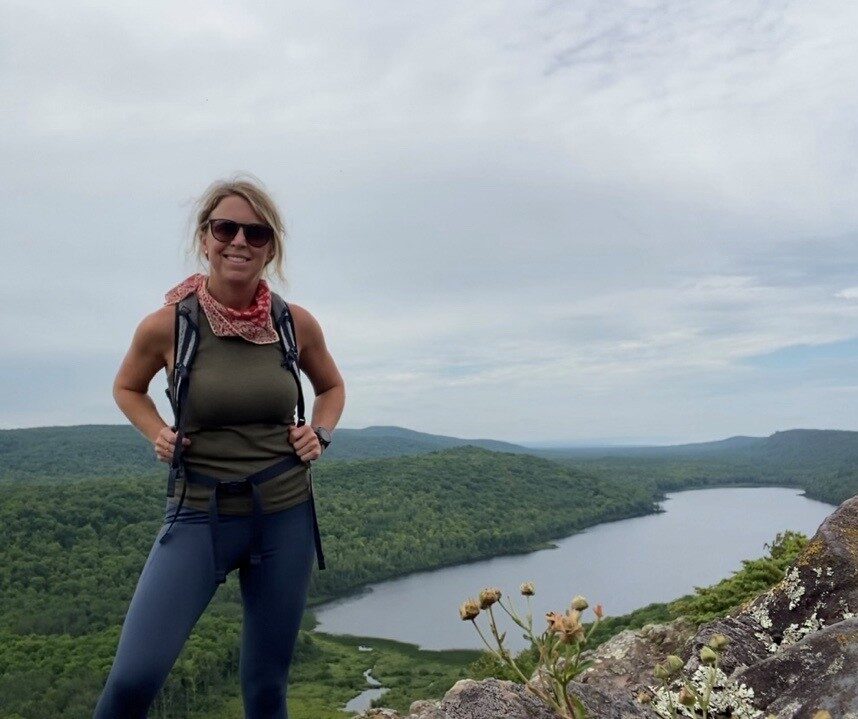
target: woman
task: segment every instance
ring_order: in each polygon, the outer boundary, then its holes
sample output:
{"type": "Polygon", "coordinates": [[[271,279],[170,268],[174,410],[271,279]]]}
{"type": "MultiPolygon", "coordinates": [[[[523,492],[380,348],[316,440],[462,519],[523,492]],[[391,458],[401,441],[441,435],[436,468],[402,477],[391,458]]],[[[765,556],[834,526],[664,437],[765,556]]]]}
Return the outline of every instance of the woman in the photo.
{"type": "Polygon", "coordinates": [[[146,561],[124,621],[116,657],[94,714],[95,719],[145,717],[192,629],[227,574],[237,567],[244,609],[239,672],[247,719],[286,718],[285,685],[308,589],[313,560],[315,519],[309,463],[320,457],[344,409],[344,382],[328,350],[319,324],[307,310],[290,302],[300,369],[310,378],[316,395],[310,424],[295,423],[294,415],[299,394],[296,377],[288,371],[271,307],[272,298],[263,274],[282,276],[284,226],[274,202],[257,183],[241,179],[214,183],[200,199],[193,242],[196,254],[208,264],[208,273],[191,276],[167,293],[167,304],[141,321],[114,382],[114,398],[126,417],[151,441],[158,460],[180,467],[163,525],[146,561]],[[188,378],[180,428],[167,426],[147,393],[151,378],[165,367],[175,403],[174,346],[178,304],[195,298],[198,304],[198,343],[188,378]],[[267,473],[264,481],[251,488],[249,478],[267,473]],[[262,513],[253,515],[261,499],[262,513]]]}

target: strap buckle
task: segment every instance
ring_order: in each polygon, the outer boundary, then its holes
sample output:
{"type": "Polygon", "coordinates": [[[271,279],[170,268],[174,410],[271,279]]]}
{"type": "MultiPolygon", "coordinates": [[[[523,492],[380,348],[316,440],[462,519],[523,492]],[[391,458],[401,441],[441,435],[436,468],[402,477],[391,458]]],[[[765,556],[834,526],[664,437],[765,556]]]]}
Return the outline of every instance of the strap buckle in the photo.
{"type": "Polygon", "coordinates": [[[230,496],[236,496],[248,493],[249,483],[245,480],[237,480],[233,481],[219,481],[216,490],[230,496]]]}

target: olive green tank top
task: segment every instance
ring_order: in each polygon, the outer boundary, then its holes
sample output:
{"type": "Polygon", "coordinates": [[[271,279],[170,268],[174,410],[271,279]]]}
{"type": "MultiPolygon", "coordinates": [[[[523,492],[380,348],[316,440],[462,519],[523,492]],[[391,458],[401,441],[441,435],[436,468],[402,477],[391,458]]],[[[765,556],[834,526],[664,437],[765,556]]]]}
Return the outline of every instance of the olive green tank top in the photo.
{"type": "MultiPolygon", "coordinates": [[[[257,345],[236,336],[218,337],[212,331],[202,306],[199,313],[199,341],[190,374],[186,404],[184,408],[186,436],[191,440],[184,452],[184,462],[188,469],[226,481],[239,479],[263,469],[295,451],[289,442],[287,425],[293,423],[298,394],[296,381],[291,372],[281,366],[282,354],[278,343],[257,345]]],[[[309,476],[305,465],[300,465],[259,485],[265,514],[275,512],[310,499],[309,476]]],[[[239,496],[220,495],[218,499],[219,512],[226,514],[252,515],[252,499],[250,493],[239,496]]],[[[188,483],[183,505],[206,511],[212,490],[196,483],[188,483]]],[[[181,478],[169,503],[177,506],[183,487],[181,478]]],[[[172,377],[168,377],[170,392],[174,391],[172,377]]]]}

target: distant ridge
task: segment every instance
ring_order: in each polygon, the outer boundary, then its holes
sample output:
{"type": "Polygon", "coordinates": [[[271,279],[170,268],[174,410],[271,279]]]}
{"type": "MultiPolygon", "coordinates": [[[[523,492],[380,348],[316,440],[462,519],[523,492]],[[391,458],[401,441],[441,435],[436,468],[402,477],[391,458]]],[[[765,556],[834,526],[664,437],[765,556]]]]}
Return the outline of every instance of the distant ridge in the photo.
{"type": "Polygon", "coordinates": [[[662,446],[651,446],[577,447],[530,450],[534,454],[548,458],[634,457],[639,456],[665,458],[692,457],[711,458],[720,457],[756,462],[792,462],[802,465],[858,462],[858,432],[845,430],[799,429],[780,430],[767,437],[735,436],[715,441],[662,446]]]}
{"type": "Polygon", "coordinates": [[[534,454],[533,450],[516,444],[490,439],[465,439],[451,436],[431,434],[396,426],[371,426],[360,429],[338,428],[335,432],[335,439],[330,448],[328,455],[331,459],[354,459],[390,457],[417,454],[448,448],[470,445],[497,452],[520,453],[534,454]]]}
{"type": "MultiPolygon", "coordinates": [[[[98,477],[130,477],[145,473],[155,474],[166,471],[166,465],[157,462],[149,442],[131,425],[74,425],[0,430],[0,481],[59,481],[98,477]]],[[[326,460],[387,458],[414,455],[469,445],[495,452],[534,454],[527,447],[490,439],[467,439],[431,434],[396,426],[372,426],[362,429],[338,428],[335,432],[335,440],[326,454],[326,460]]]]}
{"type": "MultiPolygon", "coordinates": [[[[334,440],[323,461],[380,459],[419,455],[468,445],[493,452],[530,455],[567,463],[601,460],[626,463],[616,470],[626,473],[638,458],[675,463],[688,461],[705,463],[707,476],[716,465],[733,467],[732,475],[747,477],[748,481],[758,481],[760,477],[778,475],[790,483],[798,482],[800,477],[820,479],[825,474],[827,481],[843,488],[834,493],[823,495],[828,498],[854,494],[852,488],[858,480],[858,432],[843,430],[795,429],[776,432],[767,437],[733,436],[717,441],[666,446],[581,447],[538,449],[486,438],[472,439],[426,433],[398,426],[371,426],[363,428],[337,428],[334,440]]],[[[164,474],[167,466],[156,461],[149,443],[131,425],[79,425],[75,426],[0,430],[0,481],[30,481],[51,483],[89,478],[114,478],[164,474]]]]}

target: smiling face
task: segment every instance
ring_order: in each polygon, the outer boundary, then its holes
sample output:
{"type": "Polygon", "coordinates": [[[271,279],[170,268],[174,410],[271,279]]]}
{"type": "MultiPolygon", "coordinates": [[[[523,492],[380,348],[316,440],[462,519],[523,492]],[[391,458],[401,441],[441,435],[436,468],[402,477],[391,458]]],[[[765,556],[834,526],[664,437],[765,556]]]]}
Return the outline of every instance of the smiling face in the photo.
{"type": "MultiPolygon", "coordinates": [[[[206,226],[202,239],[203,247],[208,259],[211,275],[231,283],[257,282],[261,277],[265,266],[275,253],[271,242],[260,248],[253,247],[245,240],[243,228],[240,228],[235,237],[229,242],[221,242],[212,236],[210,227],[206,226]]],[[[231,195],[222,199],[211,212],[209,219],[226,219],[241,223],[267,224],[253,209],[245,199],[237,195],[231,195]]]]}

